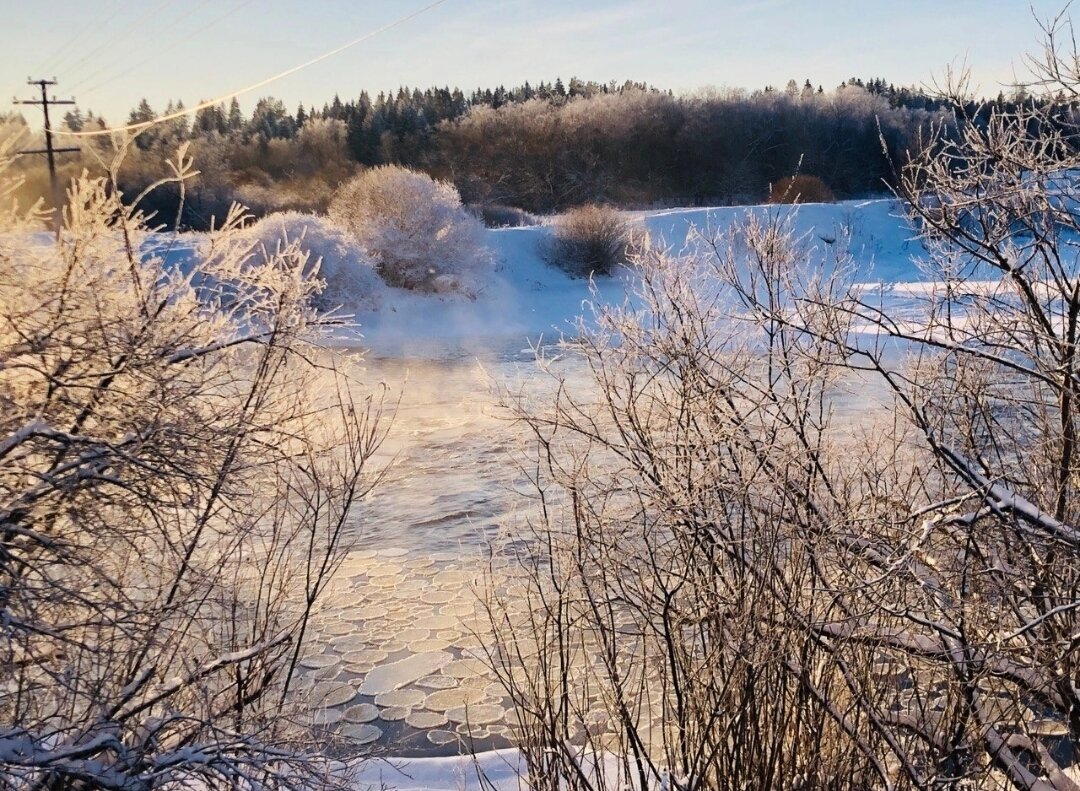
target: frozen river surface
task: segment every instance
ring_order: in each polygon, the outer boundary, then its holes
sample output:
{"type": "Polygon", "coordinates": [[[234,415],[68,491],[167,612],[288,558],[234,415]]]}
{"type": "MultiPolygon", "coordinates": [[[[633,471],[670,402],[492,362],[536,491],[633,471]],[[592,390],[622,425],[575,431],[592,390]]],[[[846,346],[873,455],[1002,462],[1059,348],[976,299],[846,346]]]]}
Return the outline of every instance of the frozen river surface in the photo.
{"type": "Polygon", "coordinates": [[[480,659],[491,637],[478,594],[491,542],[520,510],[522,482],[516,464],[517,433],[493,396],[494,387],[517,387],[537,376],[533,352],[514,347],[481,359],[467,353],[440,359],[369,358],[366,365],[369,382],[386,382],[394,399],[401,399],[379,462],[390,463],[390,474],[370,499],[356,506],[350,524],[350,552],[329,592],[304,664],[299,688],[310,696],[316,726],[355,742],[378,744],[399,755],[446,754],[508,745],[508,708],[501,688],[480,659]]]}

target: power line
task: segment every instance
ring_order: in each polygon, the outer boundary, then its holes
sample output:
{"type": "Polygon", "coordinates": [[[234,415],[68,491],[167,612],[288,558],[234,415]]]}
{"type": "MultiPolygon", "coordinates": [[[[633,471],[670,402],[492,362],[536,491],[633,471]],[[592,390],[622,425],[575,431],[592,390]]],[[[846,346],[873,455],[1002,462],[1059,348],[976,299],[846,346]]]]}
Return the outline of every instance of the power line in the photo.
{"type": "MultiPolygon", "coordinates": [[[[129,60],[128,52],[120,51],[117,56],[102,63],[93,64],[98,67],[78,76],[77,81],[70,87],[74,91],[79,91],[80,87],[95,80],[100,79],[101,75],[129,60]]],[[[181,15],[193,15],[207,5],[212,0],[201,0],[188,8],[179,9],[179,13],[170,17],[163,17],[156,26],[166,25],[175,20],[181,15]]],[[[156,47],[159,42],[149,31],[153,26],[139,31],[142,35],[140,44],[133,49],[147,46],[156,47]]],[[[163,50],[159,47],[153,51],[151,57],[161,54],[163,50]]]]}
{"type": "Polygon", "coordinates": [[[84,37],[86,33],[95,29],[107,29],[108,25],[112,22],[124,7],[124,0],[115,0],[110,14],[103,19],[93,19],[82,27],[50,56],[38,69],[38,73],[47,73],[53,70],[65,60],[73,55],[75,44],[84,37]]]}
{"type": "MultiPolygon", "coordinates": [[[[74,147],[68,147],[58,148],[53,145],[53,131],[49,111],[50,105],[75,105],[75,100],[61,100],[54,97],[50,98],[48,94],[48,87],[56,85],[56,81],[43,79],[37,80],[30,79],[27,84],[40,86],[41,94],[41,100],[15,100],[15,104],[26,105],[38,105],[42,107],[44,117],[45,149],[39,149],[21,150],[19,154],[45,154],[47,158],[50,181],[50,185],[54,207],[58,209],[60,205],[55,159],[56,154],[68,152],[77,152],[81,149],[74,147]]],[[[54,219],[59,232],[59,211],[56,211],[54,219]]]]}
{"type": "Polygon", "coordinates": [[[82,91],[85,94],[93,93],[134,71],[144,65],[151,60],[159,58],[195,37],[214,27],[243,8],[251,4],[255,0],[241,0],[243,1],[180,39],[165,47],[156,49],[147,57],[129,66],[121,71],[108,76],[102,81],[82,91]]]}
{"type": "Polygon", "coordinates": [[[112,36],[101,42],[73,63],[67,66],[68,70],[73,70],[101,51],[111,46],[138,26],[142,24],[143,20],[157,13],[175,0],[163,0],[159,3],[147,9],[122,28],[112,36]]]}
{"type": "Polygon", "coordinates": [[[343,45],[322,54],[310,60],[236,91],[202,102],[189,109],[185,109],[159,117],[154,120],[106,129],[89,131],[57,131],[56,134],[72,137],[95,137],[124,132],[139,132],[145,129],[183,117],[259,89],[289,76],[369,40],[383,33],[400,26],[444,4],[450,0],[436,0],[419,9],[389,23],[343,45]]]}

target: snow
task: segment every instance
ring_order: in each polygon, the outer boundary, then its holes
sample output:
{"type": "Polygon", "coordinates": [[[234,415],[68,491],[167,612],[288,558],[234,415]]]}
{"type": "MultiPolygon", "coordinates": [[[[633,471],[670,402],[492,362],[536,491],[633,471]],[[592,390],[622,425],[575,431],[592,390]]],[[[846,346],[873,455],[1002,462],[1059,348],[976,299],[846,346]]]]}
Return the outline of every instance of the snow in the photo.
{"type": "MultiPolygon", "coordinates": [[[[352,317],[357,327],[336,338],[340,344],[367,347],[378,357],[443,358],[520,349],[573,331],[573,322],[593,299],[617,301],[625,296],[629,273],[589,280],[571,277],[547,263],[543,254],[552,230],[550,224],[483,231],[495,266],[474,295],[419,293],[388,286],[379,278],[372,260],[353,245],[348,234],[323,217],[290,213],[264,218],[249,231],[253,243],[272,248],[284,231],[291,239],[302,236],[314,259],[321,259],[321,274],[329,281],[321,305],[352,317]]],[[[761,216],[772,213],[791,215],[796,236],[819,253],[850,229],[850,247],[857,269],[856,279],[879,291],[890,307],[902,309],[922,301],[926,281],[915,260],[923,251],[897,202],[887,199],[791,206],[723,207],[637,212],[632,216],[646,228],[653,243],[679,251],[701,243],[691,231],[693,227],[704,233],[723,232],[750,213],[761,216]]],[[[193,242],[177,245],[174,239],[168,257],[179,260],[190,253],[193,242]]]]}
{"type": "MultiPolygon", "coordinates": [[[[488,284],[475,299],[401,293],[384,302],[382,310],[357,315],[365,342],[379,353],[395,356],[404,352],[415,355],[455,344],[460,350],[489,349],[492,340],[503,339],[510,347],[572,331],[572,322],[593,299],[616,301],[624,297],[628,274],[596,279],[594,296],[587,280],[571,278],[544,260],[543,251],[552,229],[548,226],[487,230],[487,240],[497,264],[488,284]]],[[[858,268],[858,280],[873,283],[909,283],[926,279],[912,259],[921,249],[896,202],[890,200],[807,205],[795,209],[794,226],[797,235],[820,248],[826,239],[837,238],[843,226],[851,227],[851,246],[858,268]]],[[[749,213],[778,212],[785,216],[793,207],[726,207],[718,208],[662,211],[638,214],[652,241],[677,251],[695,243],[689,229],[724,232],[749,213]]]]}
{"type": "MultiPolygon", "coordinates": [[[[381,789],[394,789],[398,791],[521,791],[526,770],[524,758],[517,749],[501,749],[470,756],[430,758],[371,760],[354,767],[354,787],[362,791],[381,789]]],[[[601,779],[600,772],[607,787],[613,790],[630,788],[637,784],[624,783],[621,762],[612,753],[578,753],[579,763],[586,776],[594,782],[601,779]]]]}
{"type": "Polygon", "coordinates": [[[523,759],[517,750],[508,749],[493,751],[475,756],[377,761],[370,761],[358,766],[355,785],[359,789],[395,789],[399,791],[519,791],[521,778],[524,773],[523,759]]]}
{"type": "Polygon", "coordinates": [[[912,260],[923,251],[898,202],[879,198],[875,200],[792,206],[741,206],[695,209],[677,209],[664,211],[637,213],[637,217],[643,221],[653,240],[661,239],[675,250],[679,250],[687,243],[690,229],[695,228],[709,236],[711,231],[724,232],[751,213],[761,218],[775,214],[785,219],[791,217],[796,237],[819,248],[841,238],[845,227],[851,233],[849,246],[858,267],[858,280],[868,282],[912,282],[926,279],[912,260]]]}

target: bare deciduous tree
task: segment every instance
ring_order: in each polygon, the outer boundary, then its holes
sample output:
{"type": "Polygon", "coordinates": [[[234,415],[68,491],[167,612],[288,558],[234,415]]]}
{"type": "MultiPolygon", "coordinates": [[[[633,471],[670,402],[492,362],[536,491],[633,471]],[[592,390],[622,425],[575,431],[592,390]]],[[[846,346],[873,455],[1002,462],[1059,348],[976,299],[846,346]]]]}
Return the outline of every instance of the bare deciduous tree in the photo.
{"type": "MultiPolygon", "coordinates": [[[[310,617],[347,545],[344,534],[347,511],[378,478],[368,464],[385,431],[380,399],[358,394],[350,363],[319,347],[326,319],[309,306],[319,287],[316,265],[293,239],[254,253],[238,232],[245,215],[235,207],[199,253],[177,257],[171,234],[152,235],[141,212],[121,202],[113,180],[85,177],[72,182],[60,240],[42,241],[25,212],[12,211],[0,248],[0,785],[10,789],[145,789],[168,786],[302,788],[335,779],[305,729],[303,706],[288,694],[310,617]]],[[[191,162],[181,149],[169,181],[180,188],[192,174],[191,162]]]]}

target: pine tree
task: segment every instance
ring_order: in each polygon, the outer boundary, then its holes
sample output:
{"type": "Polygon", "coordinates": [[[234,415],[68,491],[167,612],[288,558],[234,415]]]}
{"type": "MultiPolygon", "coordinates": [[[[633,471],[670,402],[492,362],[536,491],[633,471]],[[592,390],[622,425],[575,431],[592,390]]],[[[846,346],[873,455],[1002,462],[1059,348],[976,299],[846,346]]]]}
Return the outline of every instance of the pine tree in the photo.
{"type": "Polygon", "coordinates": [[[378,156],[379,134],[372,128],[370,112],[362,113],[359,107],[348,122],[346,141],[350,156],[359,163],[370,166],[378,163],[378,156]]]}
{"type": "Polygon", "coordinates": [[[252,117],[247,128],[250,135],[265,141],[276,138],[290,139],[294,136],[296,128],[295,121],[288,113],[282,100],[267,97],[259,99],[253,111],[252,117]]]}
{"type": "MultiPolygon", "coordinates": [[[[157,115],[153,110],[147,100],[143,98],[134,110],[129,114],[128,123],[132,125],[146,124],[156,119],[157,115]]],[[[153,127],[149,127],[139,132],[135,140],[136,146],[142,150],[148,150],[153,146],[157,139],[156,131],[153,127]]]]}
{"type": "Polygon", "coordinates": [[[194,123],[195,132],[204,134],[217,133],[223,133],[225,129],[224,113],[220,106],[210,106],[197,111],[194,123]]]}
{"type": "Polygon", "coordinates": [[[238,101],[235,97],[231,101],[227,118],[227,129],[229,133],[238,133],[245,127],[245,120],[238,101]]]}
{"type": "MultiPolygon", "coordinates": [[[[182,115],[169,123],[168,135],[174,140],[180,141],[187,140],[190,136],[190,129],[187,115],[182,115]]],[[[182,112],[186,109],[182,100],[178,100],[176,104],[173,108],[172,112],[182,112]]]]}
{"type": "Polygon", "coordinates": [[[329,113],[327,117],[338,120],[344,120],[344,107],[339,97],[336,93],[335,95],[329,109],[329,113]]]}
{"type": "Polygon", "coordinates": [[[129,113],[128,124],[140,124],[149,122],[157,118],[157,114],[154,112],[146,98],[142,98],[134,110],[129,113]]]}
{"type": "MultiPolygon", "coordinates": [[[[196,111],[193,126],[193,133],[197,135],[209,133],[214,131],[216,125],[215,120],[215,106],[210,106],[196,111]]],[[[204,102],[200,99],[199,104],[204,102]]]]}
{"type": "Polygon", "coordinates": [[[66,127],[70,130],[76,132],[82,131],[86,121],[78,107],[75,107],[73,110],[65,114],[63,120],[66,127]]]}

